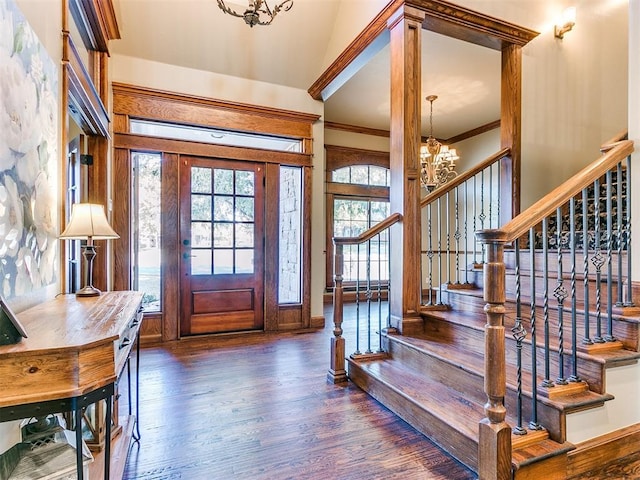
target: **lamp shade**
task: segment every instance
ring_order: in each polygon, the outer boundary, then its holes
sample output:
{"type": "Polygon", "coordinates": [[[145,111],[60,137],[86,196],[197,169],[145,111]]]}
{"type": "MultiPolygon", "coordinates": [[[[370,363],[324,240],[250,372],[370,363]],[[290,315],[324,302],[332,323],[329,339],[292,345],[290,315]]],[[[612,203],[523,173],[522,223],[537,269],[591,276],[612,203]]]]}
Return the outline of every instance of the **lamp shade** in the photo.
{"type": "Polygon", "coordinates": [[[108,222],[102,205],[85,203],[77,203],[72,206],[71,218],[66,228],[59,238],[66,239],[86,239],[91,238],[96,240],[113,239],[119,238],[119,236],[111,227],[108,222]]]}

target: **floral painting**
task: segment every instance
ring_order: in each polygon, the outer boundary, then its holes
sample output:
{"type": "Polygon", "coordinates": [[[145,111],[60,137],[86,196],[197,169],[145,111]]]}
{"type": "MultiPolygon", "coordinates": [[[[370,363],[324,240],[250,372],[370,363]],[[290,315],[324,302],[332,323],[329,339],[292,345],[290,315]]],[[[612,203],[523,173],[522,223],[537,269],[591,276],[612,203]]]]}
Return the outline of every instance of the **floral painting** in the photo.
{"type": "Polygon", "coordinates": [[[22,296],[56,281],[57,223],[56,207],[58,119],[58,76],[56,66],[13,0],[0,0],[0,281],[0,293],[6,298],[22,296]]]}

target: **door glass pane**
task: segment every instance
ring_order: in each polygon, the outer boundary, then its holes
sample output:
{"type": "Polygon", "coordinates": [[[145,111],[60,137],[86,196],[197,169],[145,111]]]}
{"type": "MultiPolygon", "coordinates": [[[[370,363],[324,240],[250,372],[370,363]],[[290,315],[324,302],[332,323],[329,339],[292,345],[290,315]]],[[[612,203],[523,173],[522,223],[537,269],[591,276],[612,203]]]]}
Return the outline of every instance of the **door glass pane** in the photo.
{"type": "Polygon", "coordinates": [[[211,275],[211,258],[212,254],[211,250],[197,249],[191,249],[191,275],[211,275]]]}
{"type": "Polygon", "coordinates": [[[233,221],[233,197],[223,196],[214,196],[214,221],[233,221]]]}
{"type": "Polygon", "coordinates": [[[237,197],[236,201],[235,220],[241,222],[252,222],[254,219],[254,199],[250,197],[247,198],[243,197],[237,197]]]}
{"type": "Polygon", "coordinates": [[[211,248],[211,223],[199,222],[193,222],[191,232],[191,241],[192,247],[197,248],[211,248]]]}
{"type": "Polygon", "coordinates": [[[235,259],[235,273],[240,274],[253,274],[254,252],[252,249],[243,249],[241,250],[236,250],[235,259]]]}
{"type": "Polygon", "coordinates": [[[233,175],[234,171],[225,169],[214,169],[214,194],[233,194],[233,175]]]}
{"type": "Polygon", "coordinates": [[[236,231],[235,242],[235,248],[253,248],[254,244],[254,226],[251,222],[247,224],[236,224],[235,227],[236,231]]]}
{"type": "Polygon", "coordinates": [[[302,285],[302,186],[302,169],[298,167],[280,167],[279,230],[279,274],[278,297],[279,303],[301,303],[302,285]]]}
{"type": "Polygon", "coordinates": [[[155,153],[132,152],[131,157],[133,185],[132,194],[133,199],[132,212],[133,227],[132,278],[132,288],[139,291],[144,292],[142,303],[145,312],[152,312],[161,311],[161,231],[161,154],[155,153]]]}
{"type": "Polygon", "coordinates": [[[254,173],[250,171],[236,171],[236,195],[241,195],[254,196],[254,173]]]}
{"type": "Polygon", "coordinates": [[[215,249],[214,252],[214,265],[213,274],[233,274],[234,253],[232,249],[215,249]]]}
{"type": "Polygon", "coordinates": [[[214,248],[228,248],[233,247],[233,224],[227,223],[214,223],[214,248]]]}
{"type": "Polygon", "coordinates": [[[211,201],[212,197],[209,195],[205,195],[191,194],[191,217],[192,221],[211,221],[211,201]]]}
{"type": "Polygon", "coordinates": [[[212,176],[210,168],[205,168],[193,167],[191,170],[191,191],[194,193],[212,193],[212,176]]]}

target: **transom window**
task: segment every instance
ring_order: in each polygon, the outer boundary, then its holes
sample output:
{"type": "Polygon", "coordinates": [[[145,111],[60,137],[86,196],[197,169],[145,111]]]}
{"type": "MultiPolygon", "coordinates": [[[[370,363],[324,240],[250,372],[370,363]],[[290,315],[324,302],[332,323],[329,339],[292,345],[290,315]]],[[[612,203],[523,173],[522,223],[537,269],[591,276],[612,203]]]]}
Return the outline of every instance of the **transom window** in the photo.
{"type": "Polygon", "coordinates": [[[337,169],[332,172],[332,181],[338,183],[357,184],[361,185],[380,186],[384,186],[388,187],[390,184],[389,169],[372,165],[355,165],[337,169]]]}

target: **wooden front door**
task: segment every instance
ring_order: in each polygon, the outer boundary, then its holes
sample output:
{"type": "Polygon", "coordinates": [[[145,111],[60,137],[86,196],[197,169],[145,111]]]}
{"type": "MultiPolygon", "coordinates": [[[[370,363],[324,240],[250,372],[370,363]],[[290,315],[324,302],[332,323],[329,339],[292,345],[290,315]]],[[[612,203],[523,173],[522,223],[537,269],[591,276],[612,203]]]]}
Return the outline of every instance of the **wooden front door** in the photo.
{"type": "Polygon", "coordinates": [[[181,334],[186,335],[254,330],[263,328],[264,262],[264,168],[262,164],[183,156],[181,163],[181,192],[180,219],[181,241],[181,334]]]}

